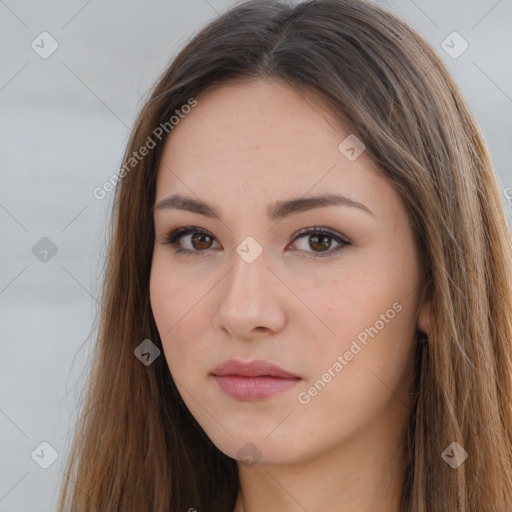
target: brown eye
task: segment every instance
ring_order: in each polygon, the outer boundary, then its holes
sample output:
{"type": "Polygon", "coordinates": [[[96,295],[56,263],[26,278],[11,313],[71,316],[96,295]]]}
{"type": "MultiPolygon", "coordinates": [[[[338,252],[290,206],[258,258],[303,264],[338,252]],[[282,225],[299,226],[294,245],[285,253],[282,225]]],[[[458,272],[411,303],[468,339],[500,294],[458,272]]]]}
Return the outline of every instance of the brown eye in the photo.
{"type": "Polygon", "coordinates": [[[314,257],[327,257],[343,249],[348,246],[353,245],[350,241],[337,232],[333,232],[324,228],[313,227],[302,230],[298,233],[294,240],[294,245],[296,240],[303,239],[307,240],[307,241],[300,250],[304,252],[309,252],[314,257]],[[332,248],[333,241],[339,245],[332,248]]]}
{"type": "Polygon", "coordinates": [[[314,249],[320,251],[324,251],[329,249],[331,244],[329,241],[332,237],[327,236],[322,234],[323,235],[310,235],[309,242],[310,246],[314,249]]]}
{"type": "Polygon", "coordinates": [[[175,230],[167,236],[165,244],[169,244],[173,246],[176,253],[182,253],[185,255],[201,255],[202,252],[205,252],[212,247],[214,237],[207,232],[198,228],[192,227],[180,228],[175,230]],[[189,246],[184,248],[183,245],[189,246]]]}
{"type": "Polygon", "coordinates": [[[202,250],[207,249],[211,246],[212,241],[210,236],[203,233],[195,233],[190,238],[191,244],[195,249],[202,250]]]}

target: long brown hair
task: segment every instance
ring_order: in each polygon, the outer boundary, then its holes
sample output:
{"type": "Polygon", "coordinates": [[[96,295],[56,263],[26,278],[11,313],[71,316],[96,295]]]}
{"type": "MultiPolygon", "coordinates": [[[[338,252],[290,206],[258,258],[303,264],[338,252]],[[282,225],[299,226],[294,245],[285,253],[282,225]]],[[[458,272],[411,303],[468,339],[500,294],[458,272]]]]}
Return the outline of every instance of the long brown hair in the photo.
{"type": "Polygon", "coordinates": [[[116,185],[98,332],[86,396],[70,452],[59,501],[59,512],[124,512],[233,511],[238,487],[237,462],[216,448],[189,412],[178,393],[163,355],[146,367],[133,352],[147,338],[163,351],[150,306],[149,283],[154,235],[152,211],[157,171],[165,138],[155,136],[161,126],[172,136],[171,116],[181,112],[211,86],[232,80],[267,78],[278,79],[296,89],[321,94],[337,117],[363,142],[384,178],[394,186],[408,211],[427,277],[425,293],[431,301],[431,330],[427,342],[416,344],[414,397],[408,432],[408,464],[402,498],[402,512],[510,512],[512,501],[512,241],[489,153],[472,113],[442,61],[427,41],[402,21],[375,4],[362,0],[311,0],[293,6],[284,2],[252,0],[235,6],[210,23],[188,42],[156,83],[135,123],[116,185]],[[467,451],[469,457],[456,469],[442,460],[442,451],[455,441],[467,451]],[[155,145],[135,163],[133,155],[150,141],[155,145]]]}

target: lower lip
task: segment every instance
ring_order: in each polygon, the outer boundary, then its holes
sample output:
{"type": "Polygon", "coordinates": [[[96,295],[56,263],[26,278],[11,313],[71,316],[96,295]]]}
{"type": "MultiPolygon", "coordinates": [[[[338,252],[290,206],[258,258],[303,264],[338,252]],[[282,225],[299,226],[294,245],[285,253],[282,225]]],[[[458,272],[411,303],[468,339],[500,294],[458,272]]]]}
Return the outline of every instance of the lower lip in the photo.
{"type": "Polygon", "coordinates": [[[257,400],[267,398],[292,387],[300,381],[300,378],[282,378],[266,376],[258,377],[228,376],[214,376],[221,390],[232,397],[242,400],[257,400]]]}

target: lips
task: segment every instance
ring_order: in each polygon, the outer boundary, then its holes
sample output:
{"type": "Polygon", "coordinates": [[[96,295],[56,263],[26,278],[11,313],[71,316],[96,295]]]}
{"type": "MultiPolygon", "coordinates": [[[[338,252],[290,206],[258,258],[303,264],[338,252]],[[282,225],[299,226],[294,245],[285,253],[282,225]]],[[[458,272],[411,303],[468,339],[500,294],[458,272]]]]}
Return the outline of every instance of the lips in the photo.
{"type": "Polygon", "coordinates": [[[235,360],[229,360],[220,364],[212,371],[212,375],[223,392],[233,398],[240,400],[260,400],[284,391],[292,387],[302,380],[299,376],[293,374],[271,363],[261,360],[245,363],[235,360]]]}
{"type": "Polygon", "coordinates": [[[281,368],[269,362],[262,360],[257,360],[247,363],[232,359],[223,362],[216,367],[212,372],[212,375],[217,376],[231,376],[254,377],[274,377],[286,379],[300,379],[300,377],[288,372],[281,368]]]}

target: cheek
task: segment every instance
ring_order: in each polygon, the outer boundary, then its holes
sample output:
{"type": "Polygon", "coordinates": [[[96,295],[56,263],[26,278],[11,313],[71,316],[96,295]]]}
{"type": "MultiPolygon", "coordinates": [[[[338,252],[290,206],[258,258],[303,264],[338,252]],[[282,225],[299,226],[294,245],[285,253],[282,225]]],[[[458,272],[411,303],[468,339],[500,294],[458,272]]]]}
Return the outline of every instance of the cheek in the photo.
{"type": "Polygon", "coordinates": [[[205,283],[205,290],[188,287],[184,281],[174,270],[166,268],[159,260],[155,259],[152,266],[150,281],[150,301],[153,314],[163,347],[164,354],[172,374],[176,376],[188,374],[192,375],[189,370],[190,366],[201,362],[202,351],[200,331],[204,329],[200,318],[208,318],[201,309],[206,302],[199,300],[208,288],[205,283]]]}
{"type": "Polygon", "coordinates": [[[343,316],[335,327],[337,334],[330,342],[325,344],[322,351],[311,351],[308,360],[310,372],[307,383],[302,390],[305,394],[301,395],[298,403],[310,402],[302,410],[305,419],[312,431],[319,424],[331,425],[332,430],[348,433],[374,421],[389,407],[393,408],[407,403],[412,368],[413,342],[412,316],[400,302],[401,308],[395,301],[383,300],[375,302],[369,299],[365,304],[362,299],[357,308],[348,302],[344,304],[343,316]],[[384,314],[385,321],[380,319],[380,314],[384,314]]]}
{"type": "MultiPolygon", "coordinates": [[[[310,376],[315,379],[321,378],[323,374],[336,363],[338,356],[342,356],[345,362],[341,371],[330,370],[340,377],[335,379],[341,387],[342,395],[356,393],[361,399],[365,393],[375,393],[374,385],[383,387],[378,378],[394,389],[410,369],[414,345],[416,294],[414,290],[417,269],[396,256],[382,257],[378,258],[360,259],[357,266],[351,267],[351,272],[332,282],[325,291],[323,309],[326,313],[325,322],[334,333],[327,333],[320,345],[315,349],[315,375],[310,376]]],[[[335,383],[332,388],[338,387],[335,383]]]]}
{"type": "Polygon", "coordinates": [[[180,349],[179,345],[169,343],[171,339],[176,339],[176,332],[183,328],[179,319],[183,317],[184,311],[182,312],[185,300],[178,300],[176,289],[176,283],[170,270],[164,270],[164,265],[161,265],[158,258],[154,258],[150,278],[150,302],[153,315],[160,337],[166,358],[171,369],[173,361],[178,360],[180,349]]]}
{"type": "Polygon", "coordinates": [[[193,313],[194,306],[197,302],[202,292],[196,281],[192,284],[187,276],[172,266],[161,248],[155,248],[151,270],[149,287],[151,306],[155,320],[163,342],[182,324],[188,321],[187,314],[193,313]]]}
{"type": "Polygon", "coordinates": [[[380,313],[384,313],[396,301],[395,287],[388,282],[382,279],[382,275],[371,270],[371,264],[365,265],[363,261],[360,268],[352,266],[338,273],[337,279],[323,285],[321,292],[322,309],[326,312],[325,323],[335,333],[330,336],[333,340],[350,340],[378,319],[380,313]]]}
{"type": "Polygon", "coordinates": [[[170,285],[172,281],[169,275],[162,271],[162,266],[158,264],[158,260],[154,259],[152,266],[150,278],[150,301],[153,314],[162,342],[165,341],[164,333],[172,326],[173,314],[176,310],[176,294],[170,285]]]}

